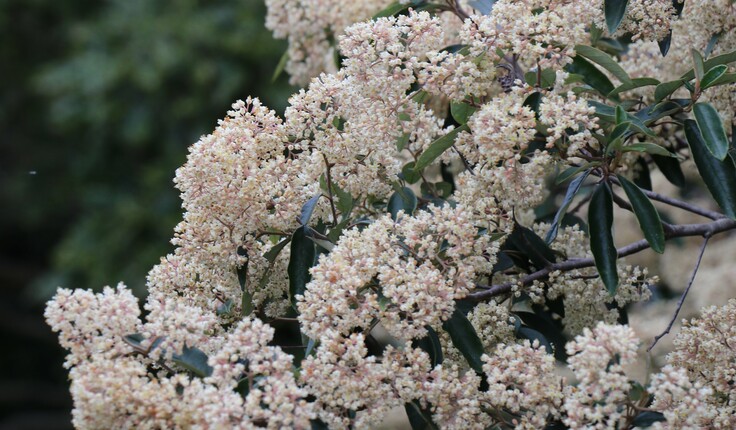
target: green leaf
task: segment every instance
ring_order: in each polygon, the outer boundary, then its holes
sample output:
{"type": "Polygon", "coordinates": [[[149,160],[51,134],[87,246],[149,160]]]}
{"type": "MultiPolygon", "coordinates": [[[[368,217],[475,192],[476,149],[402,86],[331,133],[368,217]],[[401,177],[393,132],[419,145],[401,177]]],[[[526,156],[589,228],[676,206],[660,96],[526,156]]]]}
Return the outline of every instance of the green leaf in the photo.
{"type": "Polygon", "coordinates": [[[431,361],[431,367],[433,368],[443,362],[442,346],[439,338],[436,332],[430,326],[426,326],[427,334],[426,336],[420,339],[415,339],[412,343],[413,347],[419,348],[426,352],[429,356],[431,361]]]}
{"type": "Polygon", "coordinates": [[[545,237],[545,241],[548,245],[556,238],[560,223],[573,199],[578,192],[582,184],[592,170],[587,170],[587,171],[573,180],[568,187],[563,201],[552,222],[550,229],[545,237]]]}
{"type": "Polygon", "coordinates": [[[275,82],[281,74],[285,68],[286,64],[288,63],[289,57],[288,50],[282,54],[282,55],[273,73],[271,83],[275,82]]]}
{"type": "Polygon", "coordinates": [[[729,67],[725,65],[719,65],[709,70],[701,80],[701,89],[706,89],[712,86],[717,83],[718,79],[725,75],[729,67]]]}
{"type": "Polygon", "coordinates": [[[528,257],[532,264],[539,268],[545,267],[555,262],[556,256],[553,250],[548,245],[546,241],[541,238],[532,230],[516,223],[512,232],[508,237],[507,242],[528,257]]]}
{"type": "Polygon", "coordinates": [[[636,428],[647,428],[652,426],[656,422],[665,422],[666,420],[665,416],[662,413],[653,411],[645,411],[638,414],[632,422],[632,426],[636,428]]]}
{"type": "Polygon", "coordinates": [[[405,410],[412,430],[437,430],[440,428],[432,421],[430,408],[422,409],[418,401],[414,400],[405,404],[405,410]]]}
{"type": "Polygon", "coordinates": [[[191,348],[184,346],[181,354],[174,354],[172,357],[172,361],[179,366],[187,370],[200,377],[207,377],[211,375],[213,371],[213,368],[207,364],[208,359],[207,355],[202,351],[196,348],[191,348]]]}
{"type": "Polygon", "coordinates": [[[682,79],[678,79],[678,80],[666,82],[660,84],[656,86],[655,91],[655,101],[658,102],[669,96],[683,86],[686,81],[682,79]]]}
{"type": "Polygon", "coordinates": [[[461,102],[452,102],[450,105],[451,114],[454,119],[460,124],[466,124],[470,116],[477,110],[477,108],[467,103],[461,102]]]}
{"type": "Polygon", "coordinates": [[[576,45],[575,48],[576,53],[583,56],[592,61],[598,64],[608,71],[623,83],[631,84],[632,80],[626,71],[609,55],[591,46],[583,45],[576,45]]]}
{"type": "Polygon", "coordinates": [[[378,18],[389,17],[393,16],[401,12],[406,9],[407,9],[412,5],[408,4],[402,4],[398,2],[394,2],[379,12],[375,14],[372,18],[374,20],[378,18]]]}
{"type": "Polygon", "coordinates": [[[711,36],[704,52],[704,55],[706,58],[710,56],[710,54],[721,36],[722,36],[722,33],[716,33],[711,36]]]}
{"type": "Polygon", "coordinates": [[[628,0],[604,0],[604,8],[606,24],[610,35],[612,35],[616,32],[625,15],[628,2],[628,0]]]}
{"type": "Polygon", "coordinates": [[[665,148],[659,145],[652,143],[642,142],[644,143],[638,143],[630,144],[620,148],[621,152],[642,152],[668,157],[676,157],[676,155],[672,153],[665,148]]]}
{"type": "Polygon", "coordinates": [[[696,103],[693,107],[693,112],[699,129],[706,145],[711,154],[719,160],[723,161],[728,152],[729,144],[727,136],[720,117],[715,108],[710,103],[696,103]]]}
{"type": "Polygon", "coordinates": [[[335,245],[328,236],[325,236],[313,229],[305,225],[305,233],[307,237],[326,251],[330,252],[334,249],[335,245]]]}
{"type": "Polygon", "coordinates": [[[658,85],[661,83],[659,80],[652,78],[633,78],[629,83],[624,83],[615,89],[607,95],[610,97],[617,95],[623,92],[629,91],[638,88],[648,86],[658,85]]]}
{"type": "Polygon", "coordinates": [[[615,122],[618,126],[619,125],[627,120],[628,116],[625,110],[621,105],[617,105],[615,108],[615,122]]]}
{"type": "Polygon", "coordinates": [[[592,64],[586,60],[581,56],[575,56],[572,63],[568,64],[565,68],[566,71],[583,76],[584,82],[589,85],[605,97],[615,89],[608,77],[592,64]]]}
{"type": "Polygon", "coordinates": [[[701,54],[695,49],[691,49],[691,53],[693,60],[695,77],[698,82],[701,81],[705,73],[705,67],[703,58],[701,54]]]}
{"type": "Polygon", "coordinates": [[[482,343],[477,334],[473,326],[463,313],[456,307],[451,317],[443,323],[443,329],[449,334],[455,348],[459,350],[470,366],[474,370],[481,375],[483,374],[483,364],[481,357],[484,353],[482,343]]]}
{"type": "Polygon", "coordinates": [[[540,332],[536,330],[529,327],[524,326],[520,326],[516,331],[516,337],[520,339],[527,339],[533,343],[536,339],[542,347],[544,346],[548,354],[553,354],[553,349],[550,343],[546,337],[540,332]]]}
{"type": "Polygon", "coordinates": [[[736,83],[736,73],[726,73],[714,81],[709,87],[713,87],[727,84],[736,83]]]}
{"type": "Polygon", "coordinates": [[[336,205],[337,210],[341,213],[343,220],[347,218],[352,210],[354,206],[354,200],[351,194],[333,183],[332,185],[333,193],[337,198],[336,205]]]}
{"type": "MultiPolygon", "coordinates": [[[[718,65],[724,64],[728,64],[736,61],[736,50],[728,53],[713,57],[708,60],[704,62],[704,69],[709,70],[718,65]]],[[[681,76],[681,80],[687,81],[692,80],[695,76],[695,72],[692,68],[688,72],[681,76]]]]}
{"type": "Polygon", "coordinates": [[[670,116],[683,110],[684,107],[689,106],[691,100],[677,99],[671,99],[645,108],[636,113],[634,116],[643,122],[643,124],[647,125],[651,124],[660,119],[665,117],[670,116]]]}
{"type": "Polygon", "coordinates": [[[558,185],[570,179],[575,176],[579,173],[584,171],[591,167],[594,167],[598,165],[597,163],[586,163],[578,167],[571,167],[563,171],[559,175],[555,180],[555,184],[558,185]]]}
{"type": "Polygon", "coordinates": [[[677,159],[653,154],[652,159],[668,181],[673,184],[681,188],[685,186],[685,178],[681,168],[680,163],[677,159]]]}
{"type": "Polygon", "coordinates": [[[535,114],[535,118],[539,119],[539,108],[541,101],[542,95],[538,91],[531,94],[527,97],[523,103],[523,106],[525,106],[532,110],[535,114]]]}
{"type": "Polygon", "coordinates": [[[463,124],[445,135],[432,142],[426,150],[421,154],[416,162],[415,169],[416,172],[421,172],[425,167],[429,165],[445,151],[453,145],[456,138],[459,133],[470,130],[467,124],[463,124]]]}
{"type": "Polygon", "coordinates": [[[410,217],[416,209],[418,202],[417,198],[412,190],[407,187],[401,187],[400,191],[394,192],[389,199],[387,208],[393,220],[396,222],[399,211],[403,211],[410,217]]]}
{"type": "Polygon", "coordinates": [[[705,142],[699,128],[694,120],[685,120],[685,131],[687,140],[694,160],[699,172],[711,194],[724,212],[729,218],[736,219],[736,166],[730,155],[723,160],[719,160],[712,156],[708,150],[705,142]]]}
{"type": "Polygon", "coordinates": [[[231,314],[233,309],[234,303],[231,299],[227,299],[224,303],[221,303],[217,306],[216,311],[216,315],[221,316],[226,316],[231,314]]]}
{"type": "Polygon", "coordinates": [[[299,218],[299,222],[302,226],[308,224],[310,220],[315,208],[318,201],[322,195],[321,193],[318,193],[305,203],[302,208],[299,218]]]}
{"type": "Polygon", "coordinates": [[[616,264],[617,254],[612,235],[611,229],[613,222],[612,195],[609,187],[607,183],[602,183],[597,186],[590,201],[588,218],[590,242],[591,250],[594,257],[595,264],[603,282],[611,296],[615,295],[619,281],[616,264]]]}
{"type": "Polygon", "coordinates": [[[306,284],[312,279],[309,270],[314,263],[316,251],[314,242],[307,236],[306,226],[301,226],[293,233],[291,241],[291,252],[290,259],[287,270],[289,278],[289,294],[292,305],[296,310],[296,297],[303,294],[306,289],[306,284]]]}
{"type": "Polygon", "coordinates": [[[401,178],[411,185],[417,182],[421,179],[421,175],[416,172],[414,167],[416,162],[412,161],[402,167],[401,178]]]}
{"type": "Polygon", "coordinates": [[[647,241],[655,252],[662,254],[665,248],[665,236],[663,226],[657,210],[649,199],[642,191],[639,187],[622,176],[618,175],[618,179],[630,202],[640,227],[647,241]]]}
{"type": "Polygon", "coordinates": [[[542,69],[541,72],[537,71],[532,71],[525,73],[524,77],[527,84],[532,87],[547,88],[553,87],[555,83],[556,79],[556,72],[552,69],[542,69]]]}
{"type": "Polygon", "coordinates": [[[672,32],[671,28],[668,32],[667,36],[657,42],[660,49],[660,51],[663,57],[665,57],[670,49],[672,36],[672,32]]]}

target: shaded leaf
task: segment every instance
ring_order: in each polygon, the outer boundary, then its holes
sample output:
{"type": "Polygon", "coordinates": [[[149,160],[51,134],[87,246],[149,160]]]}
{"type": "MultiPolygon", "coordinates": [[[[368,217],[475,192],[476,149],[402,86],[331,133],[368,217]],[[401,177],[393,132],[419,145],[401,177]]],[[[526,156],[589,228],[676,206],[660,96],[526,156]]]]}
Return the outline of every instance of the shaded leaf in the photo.
{"type": "Polygon", "coordinates": [[[637,415],[632,422],[632,426],[639,428],[648,428],[656,422],[665,422],[666,420],[663,414],[659,412],[649,411],[644,411],[637,415]]]}
{"type": "Polygon", "coordinates": [[[556,256],[554,252],[543,239],[531,230],[517,223],[516,223],[512,232],[508,237],[507,241],[529,258],[533,265],[539,268],[545,267],[556,261],[556,256]]]}
{"type": "Polygon", "coordinates": [[[545,242],[549,244],[556,238],[560,223],[573,199],[578,192],[581,186],[591,171],[592,170],[587,170],[587,171],[573,180],[569,185],[564,199],[553,220],[549,230],[545,238],[545,242]]]}
{"type": "Polygon", "coordinates": [[[553,354],[554,350],[549,342],[545,336],[540,332],[529,327],[524,326],[520,326],[516,332],[517,338],[530,340],[530,342],[538,341],[541,346],[544,346],[548,354],[553,354]]]}
{"type": "Polygon", "coordinates": [[[652,78],[635,78],[630,81],[624,83],[616,88],[610,93],[608,95],[609,97],[617,95],[623,92],[629,91],[638,88],[648,86],[659,85],[660,81],[656,79],[652,78]]]}
{"type": "Polygon", "coordinates": [[[432,421],[431,414],[431,410],[428,408],[423,410],[417,400],[413,401],[405,404],[405,410],[412,430],[437,430],[440,428],[432,421]]]}
{"type": "Polygon", "coordinates": [[[670,81],[662,83],[656,86],[655,91],[655,101],[658,102],[669,96],[683,86],[686,81],[682,79],[677,79],[679,80],[670,81]]]}
{"type": "Polygon", "coordinates": [[[718,79],[725,75],[729,67],[725,65],[719,65],[709,70],[701,80],[701,89],[706,89],[712,86],[717,83],[718,79]]]}
{"type": "Polygon", "coordinates": [[[319,193],[308,200],[303,206],[299,217],[299,221],[301,225],[305,225],[309,223],[309,219],[310,220],[315,208],[318,201],[322,195],[319,193]]]}
{"type": "Polygon", "coordinates": [[[729,218],[736,219],[736,167],[732,158],[728,156],[723,160],[719,160],[712,156],[706,147],[706,144],[695,121],[693,120],[685,120],[685,131],[687,140],[694,160],[699,172],[711,194],[724,212],[729,218]]]}
{"type": "Polygon", "coordinates": [[[433,368],[443,362],[442,346],[439,338],[436,332],[430,326],[426,326],[427,334],[426,336],[420,339],[415,339],[412,344],[413,346],[421,349],[429,355],[431,362],[431,367],[433,368]]]}
{"type": "Polygon", "coordinates": [[[600,276],[610,295],[614,296],[619,282],[616,264],[617,254],[612,235],[611,229],[613,221],[612,195],[608,184],[604,182],[598,185],[592,196],[589,207],[588,224],[591,250],[594,256],[595,264],[600,276]]]}
{"type": "MultiPolygon", "coordinates": [[[[572,63],[568,64],[565,68],[566,71],[583,76],[584,82],[597,91],[606,98],[615,88],[607,76],[592,64],[586,60],[581,56],[575,56],[572,63]]],[[[617,99],[614,95],[613,99],[617,99]]]]}
{"type": "Polygon", "coordinates": [[[204,352],[196,348],[190,348],[186,346],[183,349],[181,354],[174,354],[172,357],[172,361],[179,366],[187,370],[200,377],[207,377],[211,375],[213,371],[213,368],[207,364],[208,358],[204,352]]]}
{"type": "Polygon", "coordinates": [[[453,344],[462,354],[472,369],[479,374],[483,374],[481,357],[484,353],[482,344],[474,328],[468,319],[457,307],[450,318],[443,323],[443,329],[449,334],[453,344]]]}
{"type": "Polygon", "coordinates": [[[653,143],[641,142],[627,145],[621,148],[621,152],[632,152],[630,151],[642,152],[668,157],[676,157],[676,155],[665,148],[659,145],[653,143]]]}
{"type": "Polygon", "coordinates": [[[715,108],[710,103],[696,103],[693,107],[693,112],[699,129],[706,145],[711,154],[719,160],[723,161],[728,152],[729,144],[727,136],[720,117],[715,108]]]}
{"type": "Polygon", "coordinates": [[[647,241],[655,252],[662,254],[665,248],[665,236],[663,226],[657,210],[647,196],[641,190],[638,186],[628,180],[624,177],[619,175],[618,179],[628,198],[631,204],[640,227],[647,241]]]}
{"type": "Polygon", "coordinates": [[[401,187],[401,189],[393,193],[389,199],[387,208],[393,220],[395,221],[399,212],[403,210],[407,215],[411,216],[416,209],[418,201],[413,191],[407,187],[401,187]]]}
{"type": "MultiPolygon", "coordinates": [[[[736,50],[728,53],[713,57],[704,62],[704,69],[709,70],[716,66],[723,64],[728,64],[732,62],[736,62],[736,50]]],[[[687,73],[683,74],[680,79],[687,81],[692,80],[695,76],[695,71],[691,68],[687,73]]]]}
{"type": "Polygon", "coordinates": [[[542,69],[541,72],[537,71],[532,71],[525,73],[524,78],[527,84],[532,87],[549,88],[554,86],[556,79],[556,72],[552,69],[542,69]]]}
{"type": "Polygon", "coordinates": [[[276,67],[272,76],[271,82],[274,83],[278,78],[281,74],[285,68],[286,64],[288,63],[289,57],[288,50],[282,54],[282,55],[276,67]]]}
{"type": "Polygon", "coordinates": [[[653,154],[652,159],[668,181],[673,184],[681,188],[685,186],[685,178],[678,160],[672,157],[667,157],[653,154]]]}
{"type": "Polygon", "coordinates": [[[461,102],[452,102],[450,105],[451,114],[454,119],[460,124],[466,124],[470,116],[477,110],[477,108],[467,103],[461,102]]]}
{"type": "Polygon", "coordinates": [[[307,236],[306,226],[301,226],[293,233],[291,243],[291,252],[290,259],[287,270],[289,278],[289,294],[292,305],[296,310],[296,297],[303,294],[306,288],[306,284],[310,281],[311,277],[309,270],[314,263],[316,251],[314,242],[307,236]]]}
{"type": "Polygon", "coordinates": [[[607,28],[610,34],[614,34],[625,16],[628,0],[604,0],[604,9],[607,28]]]}

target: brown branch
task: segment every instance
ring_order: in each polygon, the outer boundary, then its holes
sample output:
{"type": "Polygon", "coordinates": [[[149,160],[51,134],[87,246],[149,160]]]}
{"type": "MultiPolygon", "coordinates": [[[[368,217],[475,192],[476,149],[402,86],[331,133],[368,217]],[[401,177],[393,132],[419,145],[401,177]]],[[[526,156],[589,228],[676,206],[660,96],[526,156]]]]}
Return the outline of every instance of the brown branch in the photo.
{"type": "MultiPolygon", "coordinates": [[[[475,301],[480,301],[511,292],[514,286],[527,286],[538,280],[546,279],[550,273],[557,271],[563,272],[595,266],[594,258],[580,258],[567,260],[552,264],[544,268],[529,274],[514,282],[493,285],[474,293],[469,294],[466,298],[475,301]]],[[[709,237],[725,231],[736,229],[736,221],[728,218],[723,218],[708,223],[694,224],[673,225],[664,232],[667,240],[674,238],[696,236],[709,237]]],[[[618,258],[625,257],[639,252],[650,247],[649,243],[645,240],[641,240],[617,249],[618,258]]]]}
{"type": "Polygon", "coordinates": [[[658,341],[669,333],[680,311],[692,285],[696,276],[704,254],[707,245],[711,235],[704,235],[704,240],[700,249],[698,258],[686,288],[679,300],[675,312],[670,321],[666,329],[661,333],[655,337],[652,343],[648,348],[647,351],[651,351],[658,341]]]}
{"type": "Polygon", "coordinates": [[[331,169],[332,165],[329,162],[325,154],[322,154],[325,162],[326,168],[326,177],[327,185],[328,197],[330,204],[333,217],[333,221],[334,225],[338,225],[338,219],[332,191],[331,169]]]}

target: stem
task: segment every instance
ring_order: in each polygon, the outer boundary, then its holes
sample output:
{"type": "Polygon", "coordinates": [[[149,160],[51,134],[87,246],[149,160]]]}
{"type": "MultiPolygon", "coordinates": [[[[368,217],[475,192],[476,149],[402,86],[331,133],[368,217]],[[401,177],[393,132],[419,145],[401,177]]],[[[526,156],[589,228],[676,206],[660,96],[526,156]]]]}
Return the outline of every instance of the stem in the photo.
{"type": "Polygon", "coordinates": [[[330,203],[333,220],[333,224],[337,225],[338,221],[336,220],[338,219],[332,191],[331,170],[331,165],[328,160],[325,154],[322,154],[326,165],[326,176],[327,184],[328,198],[330,203]]]}
{"type": "MultiPolygon", "coordinates": [[[[557,271],[563,272],[595,266],[594,258],[578,258],[555,263],[532,273],[514,282],[493,285],[484,290],[469,294],[467,298],[474,301],[486,300],[499,295],[510,293],[514,286],[527,286],[538,280],[547,278],[550,273],[557,271]]],[[[723,218],[708,223],[694,224],[673,225],[664,233],[667,240],[679,237],[699,236],[708,237],[726,231],[736,229],[736,221],[727,218],[723,218]]],[[[641,240],[617,249],[617,256],[620,258],[637,253],[650,247],[649,243],[645,240],[641,240]]]]}
{"type": "Polygon", "coordinates": [[[651,351],[658,341],[669,333],[680,311],[692,285],[696,276],[704,254],[706,247],[711,236],[709,235],[704,235],[704,240],[701,246],[698,258],[686,288],[678,302],[676,310],[667,327],[664,331],[655,337],[652,343],[646,351],[651,351]]]}

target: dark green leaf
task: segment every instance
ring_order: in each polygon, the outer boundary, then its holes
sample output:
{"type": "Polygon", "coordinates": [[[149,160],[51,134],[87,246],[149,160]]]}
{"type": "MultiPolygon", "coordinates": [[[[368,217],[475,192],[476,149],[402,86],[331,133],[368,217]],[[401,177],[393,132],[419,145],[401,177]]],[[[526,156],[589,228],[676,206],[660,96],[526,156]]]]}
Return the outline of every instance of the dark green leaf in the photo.
{"type": "Polygon", "coordinates": [[[686,81],[682,79],[678,79],[678,80],[666,82],[660,84],[656,86],[655,91],[655,101],[658,102],[669,96],[683,86],[686,81]]]}
{"type": "Polygon", "coordinates": [[[734,83],[736,83],[736,73],[726,73],[714,81],[710,86],[711,87],[712,87],[729,84],[734,83]]]}
{"type": "Polygon", "coordinates": [[[394,220],[396,221],[399,211],[403,210],[410,217],[416,209],[418,201],[413,191],[407,187],[401,187],[400,191],[398,190],[391,195],[388,202],[388,210],[394,220]]]}
{"type": "Polygon", "coordinates": [[[693,107],[693,112],[699,129],[706,145],[711,154],[719,160],[723,161],[728,152],[729,144],[727,136],[720,117],[715,108],[710,103],[696,103],[693,107]]]}
{"type": "Polygon", "coordinates": [[[460,124],[465,124],[472,115],[477,109],[477,108],[467,103],[461,102],[452,102],[450,105],[451,114],[454,119],[460,124]]]}
{"type": "Polygon", "coordinates": [[[659,80],[651,78],[633,78],[629,83],[624,83],[618,87],[608,94],[609,97],[617,95],[623,92],[629,91],[638,88],[648,86],[657,85],[661,84],[659,80]]]}
{"type": "Polygon", "coordinates": [[[616,32],[625,15],[627,7],[628,0],[604,0],[604,8],[606,24],[610,35],[612,35],[616,32]]]}
{"type": "Polygon", "coordinates": [[[660,119],[677,113],[683,110],[684,107],[689,106],[691,100],[687,99],[671,99],[643,109],[636,113],[634,116],[642,121],[645,125],[649,125],[660,119]]]}
{"type": "Polygon", "coordinates": [[[311,430],[329,430],[329,426],[321,420],[317,418],[318,419],[314,419],[310,420],[311,430]]]}
{"type": "Polygon", "coordinates": [[[665,422],[666,419],[662,413],[653,411],[645,411],[638,414],[632,422],[632,426],[639,428],[647,428],[656,422],[665,422]]]}
{"type": "Polygon", "coordinates": [[[416,163],[412,161],[402,167],[401,178],[411,185],[417,182],[421,179],[421,175],[416,172],[414,168],[416,163]]]}
{"type": "Polygon", "coordinates": [[[552,69],[543,69],[540,71],[533,71],[527,72],[524,76],[525,80],[529,86],[534,87],[545,88],[549,88],[554,86],[556,79],[556,72],[552,69]]]}
{"type": "Polygon", "coordinates": [[[482,344],[474,328],[470,322],[460,310],[456,308],[451,317],[443,323],[443,329],[449,334],[453,344],[461,353],[467,361],[471,368],[481,375],[483,374],[481,357],[484,353],[482,344]]]}
{"type": "Polygon", "coordinates": [[[315,208],[318,201],[322,195],[319,193],[308,200],[303,206],[300,214],[299,221],[301,225],[306,225],[310,220],[315,208]]]}
{"type": "Polygon", "coordinates": [[[436,430],[440,428],[432,421],[431,414],[431,410],[427,409],[422,409],[418,401],[415,400],[405,404],[405,409],[412,430],[436,430]]]}
{"type": "Polygon", "coordinates": [[[539,118],[539,108],[541,101],[542,96],[540,92],[534,92],[527,97],[522,105],[528,107],[534,112],[537,119],[539,118]]]}
{"type": "Polygon", "coordinates": [[[706,144],[695,121],[693,120],[685,120],[685,131],[688,143],[694,160],[699,172],[711,194],[724,212],[729,218],[736,219],[736,167],[732,158],[728,155],[723,161],[719,160],[712,156],[706,147],[706,144]]]}
{"type": "Polygon", "coordinates": [[[445,151],[453,145],[456,138],[459,133],[469,130],[467,124],[463,124],[442,137],[441,137],[430,144],[427,148],[419,157],[415,166],[415,171],[418,172],[422,171],[425,167],[429,165],[445,151]]]}
{"type": "Polygon", "coordinates": [[[541,268],[555,262],[556,258],[554,251],[550,248],[546,242],[530,229],[516,223],[512,232],[508,237],[507,241],[517,249],[527,256],[534,266],[541,268]]]}
{"type": "Polygon", "coordinates": [[[305,232],[306,236],[316,244],[320,246],[325,252],[330,252],[334,249],[335,245],[328,236],[326,236],[307,226],[305,226],[305,232]]]}
{"type": "Polygon", "coordinates": [[[591,250],[593,254],[596,266],[603,282],[611,296],[615,295],[619,281],[616,264],[617,256],[617,252],[614,243],[611,229],[613,221],[612,196],[608,184],[604,182],[598,185],[590,201],[588,218],[590,242],[591,250]]]}
{"type": "Polygon", "coordinates": [[[398,151],[403,151],[403,150],[409,142],[411,135],[411,133],[407,132],[401,135],[397,140],[396,145],[398,151]]]}
{"type": "Polygon", "coordinates": [[[420,339],[413,340],[413,346],[421,349],[429,355],[431,362],[431,367],[433,368],[443,362],[442,346],[436,332],[430,326],[426,326],[427,331],[427,335],[420,339]]]}
{"type": "Polygon", "coordinates": [[[626,121],[628,116],[625,110],[621,105],[617,105],[615,108],[615,123],[618,125],[626,121]]]}
{"type": "Polygon", "coordinates": [[[291,241],[291,237],[287,237],[275,245],[271,248],[263,255],[269,263],[273,263],[276,259],[285,246],[291,241]]]}
{"type": "Polygon", "coordinates": [[[670,29],[667,35],[663,39],[658,41],[658,45],[660,49],[660,51],[663,57],[666,56],[670,48],[671,44],[672,34],[672,30],[670,29]]]}
{"type": "Polygon", "coordinates": [[[374,19],[393,16],[409,8],[411,6],[408,4],[402,4],[399,2],[394,2],[379,12],[374,15],[372,19],[374,19]]]}
{"type": "Polygon", "coordinates": [[[309,270],[314,263],[316,251],[314,242],[307,236],[306,226],[301,226],[293,233],[291,243],[291,252],[290,259],[287,270],[289,277],[289,294],[292,305],[296,310],[296,296],[303,294],[306,288],[306,284],[310,281],[311,277],[309,270]]]}
{"type": "Polygon", "coordinates": [[[472,0],[467,2],[471,7],[479,11],[484,15],[490,15],[494,5],[497,0],[472,0]]]}
{"type": "MultiPolygon", "coordinates": [[[[569,64],[565,67],[566,71],[583,76],[584,82],[589,85],[605,97],[615,89],[614,86],[605,74],[581,56],[576,56],[571,64],[569,64]]],[[[615,95],[612,99],[616,99],[615,95]]]]}
{"type": "Polygon", "coordinates": [[[716,84],[719,79],[725,75],[729,67],[725,65],[718,65],[707,72],[703,77],[701,81],[701,89],[706,89],[716,84]]]}
{"type": "Polygon", "coordinates": [[[560,223],[573,199],[578,192],[582,184],[589,174],[590,170],[587,171],[573,180],[568,187],[565,197],[553,220],[549,230],[545,238],[545,243],[550,244],[556,238],[560,223]]]}
{"type": "Polygon", "coordinates": [[[212,374],[213,368],[207,364],[208,357],[204,352],[196,348],[190,348],[186,346],[183,349],[181,354],[174,354],[171,359],[174,363],[200,377],[207,377],[212,374]]]}
{"type": "Polygon", "coordinates": [[[652,159],[668,181],[673,184],[681,188],[685,186],[685,178],[678,160],[672,157],[668,157],[652,154],[652,159]]]}
{"type": "Polygon", "coordinates": [[[609,55],[591,46],[583,45],[576,45],[575,48],[576,53],[583,56],[592,61],[598,64],[608,71],[623,83],[631,84],[632,80],[626,71],[609,55]]]}
{"type": "Polygon", "coordinates": [[[695,49],[691,49],[691,53],[693,61],[694,67],[694,72],[696,80],[699,82],[701,81],[705,73],[705,67],[703,58],[701,54],[695,49]]]}
{"type": "Polygon", "coordinates": [[[638,157],[636,162],[636,166],[634,170],[636,175],[634,179],[634,183],[641,188],[652,192],[652,185],[648,163],[644,157],[638,157]]]}
{"type": "MultiPolygon", "coordinates": [[[[709,70],[718,65],[724,64],[728,64],[732,62],[736,62],[736,50],[728,53],[713,57],[708,60],[704,62],[704,69],[709,70]]],[[[692,68],[688,72],[681,76],[681,80],[687,81],[692,80],[695,76],[695,72],[692,68]]]]}
{"type": "Polygon", "coordinates": [[[577,175],[577,174],[595,166],[595,163],[587,163],[577,167],[571,167],[561,172],[555,180],[555,184],[558,185],[568,180],[577,175]]]}
{"type": "Polygon", "coordinates": [[[554,351],[551,345],[544,335],[540,332],[531,328],[524,326],[520,326],[516,332],[517,338],[523,339],[527,339],[533,343],[536,339],[539,343],[539,345],[544,346],[548,354],[553,354],[554,351]]]}
{"type": "Polygon", "coordinates": [[[633,183],[628,180],[624,177],[619,175],[618,179],[628,198],[631,204],[640,227],[647,241],[655,252],[662,254],[665,248],[665,236],[663,226],[657,210],[647,196],[633,183]]]}
{"type": "Polygon", "coordinates": [[[341,213],[343,220],[347,218],[352,210],[354,205],[354,200],[351,194],[333,183],[332,185],[333,193],[337,198],[336,205],[337,210],[341,213]]]}
{"type": "Polygon", "coordinates": [[[718,41],[722,34],[723,33],[716,33],[711,36],[704,52],[704,55],[706,58],[710,56],[710,54],[718,41]]]}

